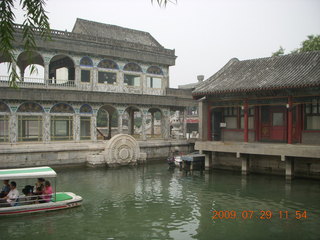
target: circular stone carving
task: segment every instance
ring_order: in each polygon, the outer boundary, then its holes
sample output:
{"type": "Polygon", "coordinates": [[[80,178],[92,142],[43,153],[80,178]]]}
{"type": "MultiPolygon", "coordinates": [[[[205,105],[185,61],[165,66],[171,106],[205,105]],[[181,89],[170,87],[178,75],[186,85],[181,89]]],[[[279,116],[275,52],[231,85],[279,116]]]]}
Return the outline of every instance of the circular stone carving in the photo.
{"type": "Polygon", "coordinates": [[[120,165],[135,164],[139,158],[140,156],[140,149],[138,143],[135,138],[134,139],[131,135],[123,134],[118,134],[111,138],[107,143],[107,145],[103,154],[105,156],[105,160],[108,165],[120,165]]]}
{"type": "Polygon", "coordinates": [[[125,148],[122,148],[119,152],[119,157],[123,160],[127,159],[128,158],[130,154],[129,155],[129,150],[125,148]]]}

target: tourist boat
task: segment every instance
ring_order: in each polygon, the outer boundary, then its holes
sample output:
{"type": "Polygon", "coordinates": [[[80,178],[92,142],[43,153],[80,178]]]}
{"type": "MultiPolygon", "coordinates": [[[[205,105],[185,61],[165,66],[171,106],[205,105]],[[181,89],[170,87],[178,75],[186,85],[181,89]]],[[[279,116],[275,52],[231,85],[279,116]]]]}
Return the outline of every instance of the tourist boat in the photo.
{"type": "MultiPolygon", "coordinates": [[[[51,197],[51,201],[43,203],[39,203],[32,201],[22,201],[22,199],[25,199],[25,196],[20,196],[15,202],[13,206],[7,207],[0,207],[0,216],[7,215],[12,215],[28,213],[32,213],[49,211],[65,209],[74,207],[82,205],[82,197],[75,194],[71,192],[56,192],[56,184],[54,184],[54,191],[51,197]]],[[[43,178],[52,178],[56,181],[57,173],[51,168],[47,166],[43,167],[26,168],[14,169],[10,169],[0,170],[0,180],[7,180],[14,181],[18,179],[43,178]]]]}

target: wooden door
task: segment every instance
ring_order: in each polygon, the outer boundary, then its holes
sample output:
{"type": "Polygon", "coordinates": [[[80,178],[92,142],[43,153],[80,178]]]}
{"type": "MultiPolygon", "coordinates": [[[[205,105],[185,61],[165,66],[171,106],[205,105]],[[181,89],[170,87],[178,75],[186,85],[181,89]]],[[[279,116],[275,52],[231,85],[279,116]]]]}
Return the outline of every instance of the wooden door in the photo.
{"type": "Polygon", "coordinates": [[[270,118],[271,116],[270,122],[271,120],[270,135],[270,140],[273,141],[278,141],[285,142],[287,138],[287,123],[286,118],[287,120],[286,108],[284,107],[271,107],[271,111],[270,118]]]}

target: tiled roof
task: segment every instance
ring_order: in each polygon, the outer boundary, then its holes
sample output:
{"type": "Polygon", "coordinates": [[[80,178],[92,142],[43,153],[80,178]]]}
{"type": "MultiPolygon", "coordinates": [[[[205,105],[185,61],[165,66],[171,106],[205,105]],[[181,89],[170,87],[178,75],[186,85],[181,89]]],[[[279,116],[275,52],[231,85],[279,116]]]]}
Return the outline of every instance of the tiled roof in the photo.
{"type": "Polygon", "coordinates": [[[150,33],[132,29],[121,27],[119,26],[106,24],[77,18],[77,19],[72,32],[95,36],[98,37],[108,38],[116,40],[126,41],[128,42],[141,44],[156,47],[162,47],[150,34],[150,33]]]}
{"type": "Polygon", "coordinates": [[[296,54],[292,54],[281,56],[240,61],[237,59],[232,59],[221,69],[215,74],[197,86],[193,92],[193,96],[213,95],[234,92],[249,92],[265,90],[270,90],[288,88],[298,88],[320,86],[320,51],[315,51],[296,54]]]}

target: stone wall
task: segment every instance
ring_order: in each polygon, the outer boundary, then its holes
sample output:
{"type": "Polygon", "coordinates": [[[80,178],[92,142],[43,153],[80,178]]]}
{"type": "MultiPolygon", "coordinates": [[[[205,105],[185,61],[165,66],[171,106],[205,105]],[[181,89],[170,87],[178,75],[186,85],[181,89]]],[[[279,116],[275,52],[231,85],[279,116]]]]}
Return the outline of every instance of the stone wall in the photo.
{"type": "MultiPolygon", "coordinates": [[[[0,168],[7,168],[26,167],[50,165],[50,166],[59,165],[85,165],[86,163],[87,156],[97,154],[105,150],[106,142],[100,141],[95,143],[87,142],[77,143],[73,142],[42,144],[21,144],[9,145],[10,144],[0,145],[0,168]]],[[[192,145],[185,141],[152,141],[148,142],[140,141],[139,143],[141,152],[147,152],[147,161],[160,160],[166,161],[167,158],[172,151],[177,151],[186,153],[193,150],[193,145],[192,145]]]]}

